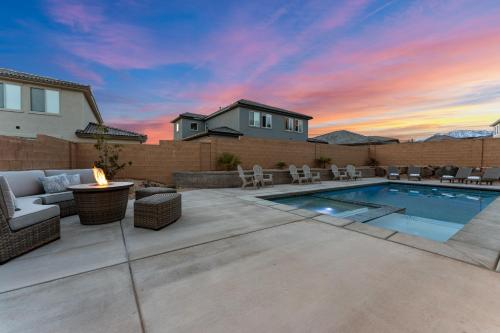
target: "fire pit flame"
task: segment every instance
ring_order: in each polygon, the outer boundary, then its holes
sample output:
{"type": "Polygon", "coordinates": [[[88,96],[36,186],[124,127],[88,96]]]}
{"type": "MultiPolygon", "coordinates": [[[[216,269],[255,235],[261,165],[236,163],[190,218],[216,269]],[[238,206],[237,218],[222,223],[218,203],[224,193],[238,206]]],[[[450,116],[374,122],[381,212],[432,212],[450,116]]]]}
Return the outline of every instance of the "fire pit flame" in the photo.
{"type": "Polygon", "coordinates": [[[103,186],[107,186],[108,184],[108,182],[102,169],[98,168],[97,168],[94,166],[92,170],[93,170],[94,177],[98,185],[103,186]]]}

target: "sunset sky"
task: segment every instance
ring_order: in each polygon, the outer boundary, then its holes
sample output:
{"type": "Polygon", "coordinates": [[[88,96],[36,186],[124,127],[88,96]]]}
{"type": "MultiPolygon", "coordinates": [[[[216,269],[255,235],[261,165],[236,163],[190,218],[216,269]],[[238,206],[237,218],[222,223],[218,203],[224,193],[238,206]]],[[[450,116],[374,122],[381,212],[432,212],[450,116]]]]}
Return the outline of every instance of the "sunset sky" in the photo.
{"type": "Polygon", "coordinates": [[[394,136],[404,140],[457,129],[492,129],[487,126],[500,117],[500,0],[452,1],[355,0],[345,1],[118,1],[18,1],[5,0],[0,11],[0,66],[22,71],[90,84],[106,123],[145,133],[150,137],[149,143],[172,138],[171,120],[180,112],[210,113],[241,98],[249,99],[311,115],[309,136],[316,136],[333,130],[346,129],[369,135],[394,136]]]}

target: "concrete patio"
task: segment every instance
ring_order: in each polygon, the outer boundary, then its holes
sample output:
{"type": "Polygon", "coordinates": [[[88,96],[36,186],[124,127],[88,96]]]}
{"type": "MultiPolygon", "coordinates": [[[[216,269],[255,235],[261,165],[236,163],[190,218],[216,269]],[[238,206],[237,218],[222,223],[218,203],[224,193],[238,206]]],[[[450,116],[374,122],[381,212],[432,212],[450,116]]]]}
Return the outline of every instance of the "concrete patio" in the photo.
{"type": "MultiPolygon", "coordinates": [[[[7,332],[245,332],[302,332],[306,331],[323,332],[496,332],[500,326],[500,275],[493,271],[440,255],[429,249],[420,250],[415,246],[400,233],[375,234],[381,230],[366,229],[349,221],[271,203],[257,197],[272,194],[346,186],[347,182],[324,182],[320,184],[302,186],[280,185],[256,191],[235,189],[196,190],[183,192],[183,216],[178,222],[157,232],[133,227],[132,201],[123,222],[99,226],[82,226],[76,216],[62,219],[61,239],[0,266],[0,332],[7,332]]],[[[480,250],[491,262],[495,244],[487,245],[480,250]]],[[[378,183],[384,179],[366,179],[356,184],[378,183]]],[[[493,218],[487,212],[481,219],[493,218]]],[[[463,256],[462,249],[454,249],[463,256]]]]}

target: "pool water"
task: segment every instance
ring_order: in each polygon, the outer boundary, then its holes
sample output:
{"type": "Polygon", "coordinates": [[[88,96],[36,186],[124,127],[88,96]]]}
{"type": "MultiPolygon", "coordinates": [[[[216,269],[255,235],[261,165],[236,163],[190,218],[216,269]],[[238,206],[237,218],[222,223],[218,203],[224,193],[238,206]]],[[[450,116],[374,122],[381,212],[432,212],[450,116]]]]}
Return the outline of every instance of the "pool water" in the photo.
{"type": "Polygon", "coordinates": [[[457,232],[476,215],[498,197],[500,193],[495,191],[486,191],[434,186],[396,184],[381,184],[315,193],[305,195],[274,199],[273,201],[338,217],[345,217],[354,215],[375,208],[367,206],[363,207],[363,203],[405,208],[405,214],[394,213],[373,219],[365,223],[442,242],[446,241],[457,232]]]}

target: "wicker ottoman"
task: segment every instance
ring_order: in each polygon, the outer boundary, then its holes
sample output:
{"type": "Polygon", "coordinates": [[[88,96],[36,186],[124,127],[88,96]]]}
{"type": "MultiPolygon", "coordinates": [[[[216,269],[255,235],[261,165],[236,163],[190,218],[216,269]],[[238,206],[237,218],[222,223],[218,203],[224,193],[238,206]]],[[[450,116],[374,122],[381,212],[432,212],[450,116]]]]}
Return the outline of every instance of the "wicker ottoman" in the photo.
{"type": "Polygon", "coordinates": [[[139,189],[135,191],[135,198],[136,200],[151,196],[155,194],[168,193],[177,193],[176,189],[165,187],[147,187],[145,188],[139,189]]]}
{"type": "Polygon", "coordinates": [[[164,193],[160,194],[155,194],[135,201],[134,206],[134,226],[158,230],[174,222],[181,217],[182,212],[181,199],[181,194],[173,193],[164,193]]]}

